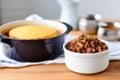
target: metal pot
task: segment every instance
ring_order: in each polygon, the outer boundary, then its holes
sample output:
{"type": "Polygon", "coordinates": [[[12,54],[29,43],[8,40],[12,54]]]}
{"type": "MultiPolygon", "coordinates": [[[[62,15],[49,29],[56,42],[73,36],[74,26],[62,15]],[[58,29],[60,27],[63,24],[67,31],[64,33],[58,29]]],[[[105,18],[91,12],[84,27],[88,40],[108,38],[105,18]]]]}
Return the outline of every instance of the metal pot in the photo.
{"type": "Polygon", "coordinates": [[[116,41],[120,40],[120,23],[116,22],[101,22],[100,24],[99,22],[99,26],[98,33],[97,34],[99,38],[109,41],[116,41]]]}
{"type": "Polygon", "coordinates": [[[63,45],[65,38],[66,34],[68,34],[72,29],[73,28],[69,25],[65,23],[61,23],[49,20],[35,20],[31,21],[23,20],[19,20],[21,21],[16,21],[5,24],[0,27],[0,33],[1,41],[6,43],[12,46],[13,50],[9,53],[11,58],[13,58],[13,55],[16,60],[32,62],[41,61],[45,60],[54,59],[56,58],[63,53],[63,45]],[[11,29],[17,27],[17,26],[26,25],[35,25],[33,24],[37,25],[41,25],[50,26],[56,28],[59,32],[60,30],[60,34],[58,36],[51,38],[36,40],[20,40],[11,38],[10,39],[7,35],[11,29]]]}
{"type": "Polygon", "coordinates": [[[98,14],[88,14],[90,15],[86,15],[86,17],[81,17],[79,21],[79,27],[80,31],[84,34],[97,35],[98,27],[98,23],[101,19],[101,16],[98,14]]]}

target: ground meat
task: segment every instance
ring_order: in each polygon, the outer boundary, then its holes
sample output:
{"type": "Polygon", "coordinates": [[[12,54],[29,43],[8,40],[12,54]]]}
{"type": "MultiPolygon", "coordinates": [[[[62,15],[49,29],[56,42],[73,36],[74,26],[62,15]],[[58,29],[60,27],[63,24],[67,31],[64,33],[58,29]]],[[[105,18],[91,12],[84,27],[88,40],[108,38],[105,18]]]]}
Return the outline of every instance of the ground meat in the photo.
{"type": "Polygon", "coordinates": [[[85,53],[94,53],[103,51],[109,48],[105,45],[105,43],[99,40],[96,36],[92,35],[83,35],[81,36],[80,36],[77,38],[69,42],[66,46],[67,49],[74,52],[85,53]]]}

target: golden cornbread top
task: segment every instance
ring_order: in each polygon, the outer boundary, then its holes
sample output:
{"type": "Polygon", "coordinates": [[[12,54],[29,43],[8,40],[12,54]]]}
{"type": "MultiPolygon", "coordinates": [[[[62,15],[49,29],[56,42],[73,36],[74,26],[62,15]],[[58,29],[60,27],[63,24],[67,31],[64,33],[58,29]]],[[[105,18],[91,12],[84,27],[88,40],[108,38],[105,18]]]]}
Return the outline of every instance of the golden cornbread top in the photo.
{"type": "Polygon", "coordinates": [[[29,40],[34,40],[47,38],[54,37],[57,35],[57,30],[54,28],[48,27],[48,26],[34,25],[27,25],[23,26],[19,26],[10,30],[9,33],[9,37],[18,39],[29,40]]]}

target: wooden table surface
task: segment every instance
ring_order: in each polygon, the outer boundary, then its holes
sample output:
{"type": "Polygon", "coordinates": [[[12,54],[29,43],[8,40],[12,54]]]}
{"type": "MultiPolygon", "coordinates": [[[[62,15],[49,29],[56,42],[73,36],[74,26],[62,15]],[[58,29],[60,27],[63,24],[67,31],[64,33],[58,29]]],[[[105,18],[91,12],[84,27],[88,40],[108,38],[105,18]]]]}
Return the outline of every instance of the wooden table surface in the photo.
{"type": "MultiPolygon", "coordinates": [[[[65,64],[52,64],[38,65],[32,66],[21,68],[1,68],[0,71],[0,80],[120,80],[120,61],[110,61],[109,67],[104,71],[100,73],[90,75],[80,74],[76,73],[71,71],[66,68],[65,64]]],[[[79,35],[82,34],[78,31],[73,31],[69,33],[75,35],[79,35]]]]}

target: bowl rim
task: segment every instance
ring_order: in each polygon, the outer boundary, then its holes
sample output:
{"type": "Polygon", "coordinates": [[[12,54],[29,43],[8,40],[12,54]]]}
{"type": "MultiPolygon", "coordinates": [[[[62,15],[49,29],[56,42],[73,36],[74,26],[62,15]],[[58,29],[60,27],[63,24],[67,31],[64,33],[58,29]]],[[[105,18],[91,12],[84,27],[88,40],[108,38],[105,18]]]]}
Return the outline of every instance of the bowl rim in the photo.
{"type": "MultiPolygon", "coordinates": [[[[107,41],[101,39],[99,40],[103,42],[107,45],[108,49],[100,52],[87,54],[85,52],[85,54],[77,52],[74,52],[67,49],[66,48],[65,46],[69,43],[68,42],[64,43],[63,46],[64,51],[65,55],[67,55],[77,57],[96,57],[101,56],[108,55],[111,47],[110,43],[107,41]]],[[[69,42],[70,42],[70,41],[69,40],[69,42]]]]}

